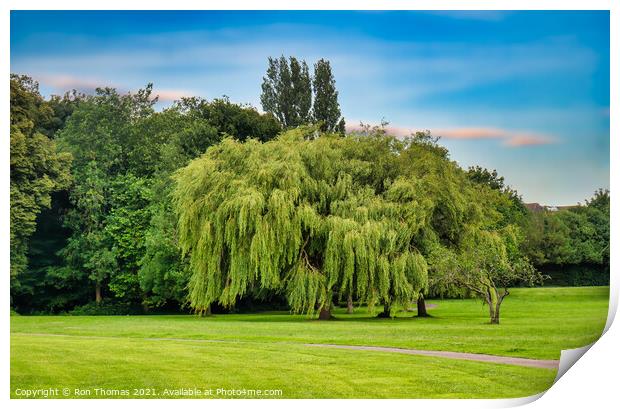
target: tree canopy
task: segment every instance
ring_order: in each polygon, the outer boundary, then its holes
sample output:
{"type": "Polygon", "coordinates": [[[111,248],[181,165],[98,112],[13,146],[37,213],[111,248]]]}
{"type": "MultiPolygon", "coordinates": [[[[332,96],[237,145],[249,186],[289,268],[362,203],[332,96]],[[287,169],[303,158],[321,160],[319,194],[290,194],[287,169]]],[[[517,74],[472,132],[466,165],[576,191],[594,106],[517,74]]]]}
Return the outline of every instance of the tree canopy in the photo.
{"type": "Polygon", "coordinates": [[[176,224],[169,197],[171,174],[227,135],[243,140],[253,137],[268,141],[282,129],[273,116],[261,114],[251,107],[232,103],[226,97],[209,101],[199,98],[185,98],[159,113],[153,107],[157,100],[150,85],[134,93],[122,94],[111,88],[99,88],[94,95],[84,95],[74,92],[44,100],[39,94],[36,82],[28,77],[11,76],[11,240],[12,296],[19,308],[60,311],[85,302],[95,294],[98,301],[107,298],[146,308],[185,304],[188,264],[181,258],[175,236],[176,224]]]}
{"type": "MultiPolygon", "coordinates": [[[[371,307],[377,303],[407,305],[428,287],[428,266],[431,253],[438,247],[455,251],[466,245],[470,231],[492,235],[492,223],[485,221],[502,216],[483,201],[473,199],[481,194],[456,165],[429,145],[410,139],[402,141],[382,134],[340,137],[335,134],[325,134],[316,139],[309,138],[313,130],[300,128],[263,144],[251,140],[244,144],[228,139],[210,149],[175,175],[174,205],[179,215],[179,241],[184,253],[189,255],[192,274],[189,285],[191,306],[199,311],[207,311],[213,302],[230,307],[251,288],[265,288],[285,292],[292,311],[312,313],[330,307],[333,294],[340,299],[351,294],[354,299],[371,307]]],[[[494,247],[506,251],[502,241],[494,247]]]]}
{"type": "Polygon", "coordinates": [[[530,258],[536,266],[555,265],[576,265],[583,264],[598,265],[607,270],[609,269],[610,217],[610,204],[609,191],[600,189],[596,191],[586,205],[580,205],[553,211],[532,212],[529,218],[524,223],[523,229],[527,238],[522,245],[524,254],[530,258]]]}
{"type": "Polygon", "coordinates": [[[69,171],[71,155],[57,152],[55,142],[46,135],[46,126],[54,119],[54,111],[38,92],[38,84],[29,77],[12,75],[10,81],[10,194],[11,200],[10,223],[10,248],[12,285],[16,285],[20,281],[18,276],[28,265],[27,255],[30,238],[36,229],[36,219],[42,210],[51,206],[51,194],[68,186],[71,178],[69,171]]]}
{"type": "Polygon", "coordinates": [[[496,170],[490,171],[479,166],[473,166],[468,168],[467,175],[473,182],[488,186],[492,189],[498,191],[505,198],[504,203],[498,204],[498,209],[504,216],[504,221],[518,224],[522,223],[524,218],[528,212],[518,192],[505,184],[504,176],[500,176],[496,170]]]}
{"type": "Polygon", "coordinates": [[[489,308],[490,322],[494,324],[499,324],[500,316],[500,308],[504,298],[510,294],[509,287],[514,285],[523,284],[529,285],[542,284],[545,277],[531,265],[528,259],[520,254],[519,247],[521,237],[519,228],[514,225],[510,225],[498,230],[486,230],[468,229],[461,246],[457,250],[439,249],[433,256],[436,271],[442,285],[455,285],[466,290],[482,299],[489,308]]]}

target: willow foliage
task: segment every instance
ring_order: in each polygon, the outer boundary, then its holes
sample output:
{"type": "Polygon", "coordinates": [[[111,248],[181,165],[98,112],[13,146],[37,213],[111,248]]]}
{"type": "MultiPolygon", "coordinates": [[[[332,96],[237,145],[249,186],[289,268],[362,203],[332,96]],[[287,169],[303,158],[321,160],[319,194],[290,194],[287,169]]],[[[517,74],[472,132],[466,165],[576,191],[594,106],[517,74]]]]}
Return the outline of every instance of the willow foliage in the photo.
{"type": "Polygon", "coordinates": [[[401,141],[385,135],[357,136],[323,135],[318,138],[310,138],[312,130],[298,128],[283,134],[275,140],[265,143],[254,141],[240,143],[228,138],[177,172],[174,202],[179,218],[179,241],[184,253],[189,255],[192,273],[189,285],[190,305],[198,311],[205,310],[214,302],[230,307],[253,287],[284,291],[293,311],[310,313],[330,304],[334,294],[341,298],[350,295],[361,303],[407,304],[428,286],[426,251],[430,242],[436,243],[443,239],[457,241],[460,221],[471,216],[470,199],[462,193],[464,180],[454,163],[411,141],[401,141]]]}

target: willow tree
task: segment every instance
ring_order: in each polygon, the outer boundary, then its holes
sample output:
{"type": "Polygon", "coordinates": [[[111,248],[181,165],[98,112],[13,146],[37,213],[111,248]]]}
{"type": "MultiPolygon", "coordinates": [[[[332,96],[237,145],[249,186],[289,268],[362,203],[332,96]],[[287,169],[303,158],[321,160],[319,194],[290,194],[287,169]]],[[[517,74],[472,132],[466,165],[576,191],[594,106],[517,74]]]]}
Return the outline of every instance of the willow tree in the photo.
{"type": "Polygon", "coordinates": [[[319,318],[329,318],[334,297],[341,299],[350,295],[357,301],[372,307],[379,303],[388,306],[409,304],[427,285],[427,265],[419,246],[420,236],[430,217],[430,203],[415,193],[425,187],[423,181],[398,174],[397,160],[410,146],[391,137],[370,137],[326,135],[313,139],[314,130],[296,129],[281,135],[278,139],[262,144],[256,141],[240,143],[228,138],[176,173],[174,200],[179,219],[179,241],[183,251],[190,258],[191,276],[189,284],[189,303],[198,312],[208,311],[213,302],[229,307],[254,288],[284,291],[293,312],[319,313],[319,318]]]}

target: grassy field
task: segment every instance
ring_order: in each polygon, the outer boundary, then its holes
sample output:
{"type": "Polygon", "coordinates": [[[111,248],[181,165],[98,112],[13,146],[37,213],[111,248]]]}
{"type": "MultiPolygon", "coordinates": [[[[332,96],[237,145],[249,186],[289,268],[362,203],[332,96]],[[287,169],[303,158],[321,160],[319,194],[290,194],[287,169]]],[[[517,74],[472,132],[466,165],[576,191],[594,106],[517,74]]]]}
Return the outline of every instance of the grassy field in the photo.
{"type": "Polygon", "coordinates": [[[352,316],[336,310],[336,321],[324,322],[285,313],[235,314],[203,318],[192,316],[71,317],[67,316],[30,317],[11,316],[11,397],[20,397],[16,389],[68,388],[70,397],[75,397],[75,389],[89,391],[96,398],[94,388],[125,390],[133,397],[134,389],[144,389],[160,398],[166,389],[188,388],[211,389],[217,398],[217,389],[279,389],[283,398],[323,397],[330,398],[369,398],[373,397],[416,398],[519,397],[541,392],[550,386],[555,376],[554,370],[377,352],[306,347],[302,343],[319,343],[384,346],[468,352],[542,359],[558,359],[562,349],[574,348],[596,341],[607,319],[608,287],[515,289],[502,306],[502,323],[498,326],[487,325],[487,309],[478,300],[433,300],[432,319],[411,319],[412,313],[401,312],[395,319],[374,319],[366,309],[359,309],[352,316]]]}

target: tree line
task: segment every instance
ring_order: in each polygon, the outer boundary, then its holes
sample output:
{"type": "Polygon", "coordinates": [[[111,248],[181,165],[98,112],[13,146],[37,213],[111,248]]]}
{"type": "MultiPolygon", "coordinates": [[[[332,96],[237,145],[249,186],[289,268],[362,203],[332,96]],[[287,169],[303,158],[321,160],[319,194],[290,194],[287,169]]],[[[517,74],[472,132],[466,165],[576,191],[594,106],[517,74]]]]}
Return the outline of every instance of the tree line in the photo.
{"type": "Polygon", "coordinates": [[[461,296],[478,295],[488,304],[491,321],[499,323],[499,309],[510,285],[542,283],[543,275],[535,268],[546,263],[609,263],[609,193],[601,190],[585,205],[551,214],[528,212],[517,193],[504,185],[502,177],[483,168],[460,169],[428,131],[401,140],[390,136],[380,126],[345,135],[331,66],[323,59],[315,64],[312,78],[306,62],[284,57],[270,60],[262,88],[263,114],[249,106],[222,99],[184,98],[158,113],[151,84],[135,93],[122,94],[111,88],[99,88],[93,96],[73,92],[45,99],[39,93],[37,83],[27,76],[11,75],[11,305],[19,312],[121,313],[186,309],[208,314],[214,309],[230,309],[246,302],[284,303],[294,311],[329,317],[334,303],[384,307],[383,316],[390,316],[397,308],[417,302],[422,315],[425,295],[461,296]],[[562,252],[548,241],[565,239],[562,252]]]}
{"type": "Polygon", "coordinates": [[[532,212],[523,225],[524,234],[528,238],[523,247],[524,252],[540,270],[550,275],[552,283],[567,285],[608,285],[610,270],[610,190],[600,189],[583,205],[572,206],[553,211],[547,210],[532,212]]]}
{"type": "Polygon", "coordinates": [[[116,300],[127,305],[140,305],[145,308],[155,308],[167,305],[177,308],[184,306],[187,268],[176,243],[176,226],[169,196],[172,183],[171,174],[229,134],[242,141],[254,136],[264,141],[275,137],[283,128],[271,114],[261,114],[253,108],[232,103],[226,98],[207,101],[201,98],[185,98],[162,112],[155,112],[151,85],[135,93],[121,94],[111,88],[99,88],[94,95],[68,94],[45,101],[39,93],[37,83],[24,76],[11,76],[11,304],[19,310],[58,312],[103,299],[116,300]]]}

